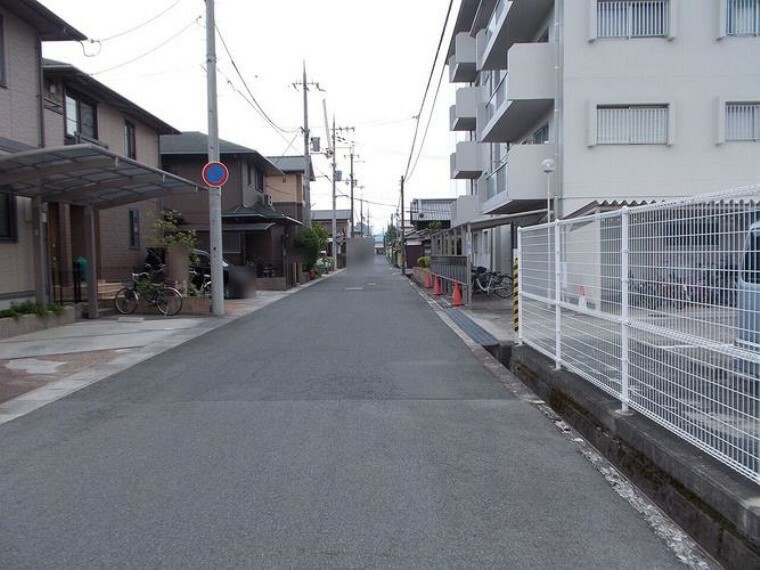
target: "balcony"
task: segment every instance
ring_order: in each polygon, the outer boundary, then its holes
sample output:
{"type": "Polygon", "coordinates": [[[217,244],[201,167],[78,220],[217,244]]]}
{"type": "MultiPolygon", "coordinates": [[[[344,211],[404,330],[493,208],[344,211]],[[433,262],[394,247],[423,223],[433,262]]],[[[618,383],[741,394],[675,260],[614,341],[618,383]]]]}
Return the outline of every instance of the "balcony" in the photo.
{"type": "Polygon", "coordinates": [[[455,131],[472,131],[476,129],[477,107],[483,103],[483,87],[464,87],[457,90],[456,95],[456,104],[450,108],[450,130],[455,131]]]}
{"type": "Polygon", "coordinates": [[[551,110],[555,96],[554,65],[555,53],[552,44],[539,43],[516,44],[508,51],[509,72],[487,104],[486,123],[482,129],[482,141],[487,142],[513,142],[517,140],[544,115],[551,110]]]}
{"type": "Polygon", "coordinates": [[[482,69],[496,69],[503,68],[504,61],[503,57],[513,44],[520,42],[526,43],[533,41],[541,24],[547,17],[554,5],[554,0],[499,0],[492,14],[486,29],[486,41],[482,56],[479,60],[482,69]]]}
{"type": "Polygon", "coordinates": [[[511,148],[506,162],[484,179],[485,186],[484,199],[481,210],[485,214],[500,214],[513,213],[539,207],[546,202],[547,188],[547,180],[540,164],[543,160],[552,156],[553,145],[536,144],[534,145],[516,145],[511,148]]]}
{"type": "Polygon", "coordinates": [[[482,145],[475,141],[463,141],[456,144],[456,152],[452,153],[450,157],[450,165],[451,179],[456,179],[460,180],[467,179],[476,179],[483,173],[482,145]]]}
{"type": "Polygon", "coordinates": [[[475,39],[466,32],[461,32],[456,35],[454,42],[454,53],[449,60],[449,75],[451,83],[469,83],[475,81],[477,76],[476,61],[476,44],[475,39]]]}

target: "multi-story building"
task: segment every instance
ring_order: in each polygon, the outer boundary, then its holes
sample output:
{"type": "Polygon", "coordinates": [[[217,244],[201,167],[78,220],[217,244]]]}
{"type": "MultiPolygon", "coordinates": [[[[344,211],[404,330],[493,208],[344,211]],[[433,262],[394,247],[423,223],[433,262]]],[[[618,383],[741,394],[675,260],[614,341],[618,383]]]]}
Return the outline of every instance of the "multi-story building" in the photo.
{"type": "MultiPolygon", "coordinates": [[[[449,51],[450,82],[460,84],[450,113],[452,129],[461,137],[451,158],[451,177],[467,181],[468,193],[456,202],[455,225],[489,216],[518,216],[522,213],[552,210],[552,215],[566,217],[614,204],[692,195],[759,182],[757,154],[760,131],[760,0],[511,0],[463,0],[449,51]]],[[[499,242],[505,251],[512,248],[509,238],[515,233],[502,230],[499,242]]]]}
{"type": "MultiPolygon", "coordinates": [[[[271,196],[273,207],[278,211],[305,224],[310,224],[310,211],[305,202],[304,187],[304,178],[307,166],[304,156],[290,156],[268,157],[269,161],[282,171],[282,175],[265,176],[265,184],[267,193],[271,196]]],[[[309,157],[308,171],[313,172],[311,165],[311,160],[309,157]]],[[[316,180],[312,173],[310,181],[316,180]]]]}

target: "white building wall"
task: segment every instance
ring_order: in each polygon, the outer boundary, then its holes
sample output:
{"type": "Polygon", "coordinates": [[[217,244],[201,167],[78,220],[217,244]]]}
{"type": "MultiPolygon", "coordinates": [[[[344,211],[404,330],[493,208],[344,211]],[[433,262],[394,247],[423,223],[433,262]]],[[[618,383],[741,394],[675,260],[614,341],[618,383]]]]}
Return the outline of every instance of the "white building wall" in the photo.
{"type": "Polygon", "coordinates": [[[632,199],[652,199],[698,194],[760,181],[760,163],[757,159],[760,144],[751,142],[719,143],[719,126],[723,112],[721,101],[760,101],[760,37],[718,37],[720,1],[716,0],[678,1],[673,38],[617,39],[590,39],[591,13],[597,3],[592,0],[576,0],[565,7],[563,75],[562,199],[561,212],[567,216],[593,200],[632,199]],[[669,145],[594,145],[596,104],[660,103],[670,105],[672,131],[669,145]]]}

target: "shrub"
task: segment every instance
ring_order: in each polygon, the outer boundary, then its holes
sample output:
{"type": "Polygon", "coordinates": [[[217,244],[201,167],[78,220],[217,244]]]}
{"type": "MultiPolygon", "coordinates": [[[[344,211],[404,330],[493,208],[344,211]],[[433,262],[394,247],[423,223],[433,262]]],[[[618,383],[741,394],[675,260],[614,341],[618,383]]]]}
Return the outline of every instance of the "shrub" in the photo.
{"type": "Polygon", "coordinates": [[[0,310],[0,318],[12,318],[16,319],[22,315],[31,314],[35,314],[40,317],[46,317],[50,314],[60,315],[65,311],[64,307],[56,303],[52,303],[47,306],[30,301],[20,303],[12,303],[9,309],[0,310]]]}
{"type": "Polygon", "coordinates": [[[417,259],[417,266],[421,268],[428,269],[429,269],[431,264],[431,260],[430,256],[422,256],[417,259]]]}

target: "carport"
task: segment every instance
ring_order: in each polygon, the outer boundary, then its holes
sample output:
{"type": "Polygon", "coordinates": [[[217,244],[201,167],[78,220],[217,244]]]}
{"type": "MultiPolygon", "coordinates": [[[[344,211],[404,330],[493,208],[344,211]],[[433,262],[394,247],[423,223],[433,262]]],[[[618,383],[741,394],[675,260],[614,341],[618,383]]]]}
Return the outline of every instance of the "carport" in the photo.
{"type": "MultiPolygon", "coordinates": [[[[167,195],[193,193],[200,190],[195,183],[114,153],[98,145],[90,144],[79,144],[60,147],[38,149],[0,156],[0,187],[9,188],[14,195],[31,198],[34,251],[34,267],[35,297],[38,303],[48,303],[50,276],[46,243],[47,203],[56,202],[84,207],[86,256],[88,263],[88,274],[97,276],[96,233],[96,218],[99,210],[129,204],[167,195]]],[[[92,319],[98,316],[97,279],[87,279],[88,313],[92,319]]]]}

